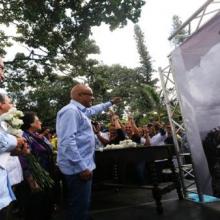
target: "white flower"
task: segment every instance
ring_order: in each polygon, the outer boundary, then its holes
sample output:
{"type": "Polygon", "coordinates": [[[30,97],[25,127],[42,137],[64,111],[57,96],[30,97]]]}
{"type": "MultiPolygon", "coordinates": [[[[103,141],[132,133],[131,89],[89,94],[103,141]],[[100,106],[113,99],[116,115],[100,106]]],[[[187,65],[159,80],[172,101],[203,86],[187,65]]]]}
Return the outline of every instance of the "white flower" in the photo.
{"type": "Polygon", "coordinates": [[[21,111],[17,111],[16,114],[17,118],[18,116],[19,118],[24,116],[23,112],[21,111]]]}
{"type": "Polygon", "coordinates": [[[13,116],[14,115],[7,113],[5,113],[1,115],[0,118],[1,121],[8,121],[12,120],[13,116]]]}
{"type": "Polygon", "coordinates": [[[128,140],[120,141],[120,143],[116,145],[114,144],[108,145],[104,148],[102,149],[105,150],[117,149],[130,148],[137,147],[137,144],[131,140],[130,139],[126,139],[128,140]]]}
{"type": "Polygon", "coordinates": [[[8,112],[13,114],[17,111],[19,111],[14,107],[10,108],[10,110],[8,112]]]}
{"type": "Polygon", "coordinates": [[[13,135],[18,136],[22,136],[22,130],[20,130],[20,128],[23,123],[23,121],[19,118],[23,116],[23,112],[19,111],[15,108],[11,108],[8,112],[1,115],[0,118],[0,122],[5,122],[7,128],[7,132],[13,135]]]}
{"type": "Polygon", "coordinates": [[[23,123],[23,121],[22,120],[17,118],[13,118],[10,124],[12,127],[20,127],[23,123]]]}
{"type": "Polygon", "coordinates": [[[11,114],[15,117],[18,117],[19,118],[24,116],[23,112],[18,110],[17,109],[13,107],[13,108],[10,109],[9,112],[11,114]]]}
{"type": "Polygon", "coordinates": [[[19,137],[21,137],[23,132],[21,129],[17,129],[10,127],[8,127],[7,132],[11,134],[12,135],[19,137]]]}

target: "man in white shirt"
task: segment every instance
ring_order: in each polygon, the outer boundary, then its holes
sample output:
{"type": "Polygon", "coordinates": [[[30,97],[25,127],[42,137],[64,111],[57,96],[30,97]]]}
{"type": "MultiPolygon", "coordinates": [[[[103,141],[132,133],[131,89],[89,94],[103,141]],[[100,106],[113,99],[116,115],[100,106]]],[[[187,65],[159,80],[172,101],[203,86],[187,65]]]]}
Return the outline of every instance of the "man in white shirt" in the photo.
{"type": "MultiPolygon", "coordinates": [[[[8,152],[14,151],[21,152],[23,147],[25,144],[25,139],[23,138],[17,138],[7,133],[0,124],[0,220],[4,220],[5,218],[6,212],[6,208],[10,203],[11,201],[15,200],[15,197],[13,192],[11,188],[11,184],[9,180],[8,172],[6,168],[10,165],[7,161],[8,161],[8,152]]],[[[1,115],[7,112],[12,106],[10,98],[5,94],[4,95],[1,91],[0,96],[0,115],[1,115]]],[[[0,56],[0,80],[1,82],[4,78],[4,65],[2,60],[0,56]]],[[[11,160],[10,163],[12,162],[11,160]]]]}
{"type": "Polygon", "coordinates": [[[167,137],[166,131],[162,128],[158,129],[158,130],[156,133],[154,125],[150,123],[147,125],[147,129],[149,130],[150,141],[150,145],[153,146],[157,146],[166,144],[164,142],[167,137]]]}

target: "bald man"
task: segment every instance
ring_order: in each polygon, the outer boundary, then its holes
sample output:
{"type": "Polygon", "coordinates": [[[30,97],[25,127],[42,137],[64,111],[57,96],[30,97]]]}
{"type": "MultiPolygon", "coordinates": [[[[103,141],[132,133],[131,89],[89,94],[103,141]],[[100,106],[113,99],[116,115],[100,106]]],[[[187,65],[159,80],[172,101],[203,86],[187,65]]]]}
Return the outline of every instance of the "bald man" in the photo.
{"type": "Polygon", "coordinates": [[[59,167],[65,178],[67,185],[67,207],[66,220],[87,220],[91,193],[92,173],[95,168],[94,158],[95,142],[95,138],[90,119],[90,117],[108,109],[113,104],[120,102],[120,97],[115,97],[110,101],[105,103],[93,106],[92,105],[94,98],[92,89],[84,84],[78,84],[71,89],[71,99],[70,103],[62,108],[57,115],[56,128],[58,139],[58,149],[57,162],[59,167]]]}

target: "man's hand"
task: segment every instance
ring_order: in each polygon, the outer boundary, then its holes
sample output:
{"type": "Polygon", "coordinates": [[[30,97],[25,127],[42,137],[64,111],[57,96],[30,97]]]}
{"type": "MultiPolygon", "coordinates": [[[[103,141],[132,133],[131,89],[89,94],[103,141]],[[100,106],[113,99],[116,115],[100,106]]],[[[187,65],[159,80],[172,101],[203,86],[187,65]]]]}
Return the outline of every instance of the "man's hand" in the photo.
{"type": "Polygon", "coordinates": [[[128,118],[129,123],[130,122],[134,121],[134,119],[131,113],[130,115],[129,113],[128,118]]]}
{"type": "Polygon", "coordinates": [[[17,147],[16,145],[15,151],[17,154],[21,154],[25,155],[30,153],[30,150],[28,145],[26,139],[22,137],[18,137],[17,140],[17,147]]]}
{"type": "Polygon", "coordinates": [[[26,155],[31,153],[30,148],[26,140],[25,141],[21,149],[21,153],[22,155],[26,155]]]}
{"type": "Polygon", "coordinates": [[[111,119],[111,123],[115,128],[116,126],[119,122],[119,116],[115,114],[114,115],[113,114],[111,118],[110,121],[111,119]]]}
{"type": "Polygon", "coordinates": [[[146,127],[145,126],[143,130],[144,134],[144,137],[148,137],[149,135],[149,129],[146,127]]]}
{"type": "Polygon", "coordinates": [[[111,100],[112,104],[117,104],[121,102],[122,100],[122,98],[120,97],[113,97],[111,100]]]}
{"type": "Polygon", "coordinates": [[[90,180],[91,179],[93,174],[92,171],[88,170],[85,170],[81,172],[80,175],[80,179],[86,181],[90,180]]]}
{"type": "Polygon", "coordinates": [[[112,121],[114,122],[118,120],[119,120],[119,116],[115,114],[112,116],[112,121]]]}
{"type": "Polygon", "coordinates": [[[24,144],[25,140],[25,138],[21,137],[17,137],[17,147],[22,146],[24,144]]]}
{"type": "Polygon", "coordinates": [[[92,123],[93,130],[95,134],[97,134],[101,131],[101,127],[99,123],[94,124],[92,123]]]}

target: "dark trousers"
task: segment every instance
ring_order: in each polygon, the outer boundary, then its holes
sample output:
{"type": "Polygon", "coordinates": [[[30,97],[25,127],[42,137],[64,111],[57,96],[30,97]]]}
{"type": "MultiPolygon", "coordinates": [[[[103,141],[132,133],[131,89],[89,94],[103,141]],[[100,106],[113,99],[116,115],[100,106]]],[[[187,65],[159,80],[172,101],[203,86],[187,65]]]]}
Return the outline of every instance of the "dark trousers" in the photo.
{"type": "Polygon", "coordinates": [[[46,190],[38,192],[31,192],[31,191],[28,185],[24,182],[17,186],[16,195],[18,203],[22,211],[23,216],[25,220],[50,220],[51,218],[52,213],[52,209],[51,192],[48,190],[46,190]]]}
{"type": "Polygon", "coordinates": [[[6,220],[7,212],[7,208],[4,208],[0,210],[0,220],[6,220]]]}
{"type": "Polygon", "coordinates": [[[85,181],[80,179],[80,178],[79,174],[75,174],[73,175],[65,175],[64,174],[67,187],[67,205],[66,216],[66,220],[86,220],[90,217],[88,217],[88,213],[90,205],[91,192],[92,180],[85,181]]]}

